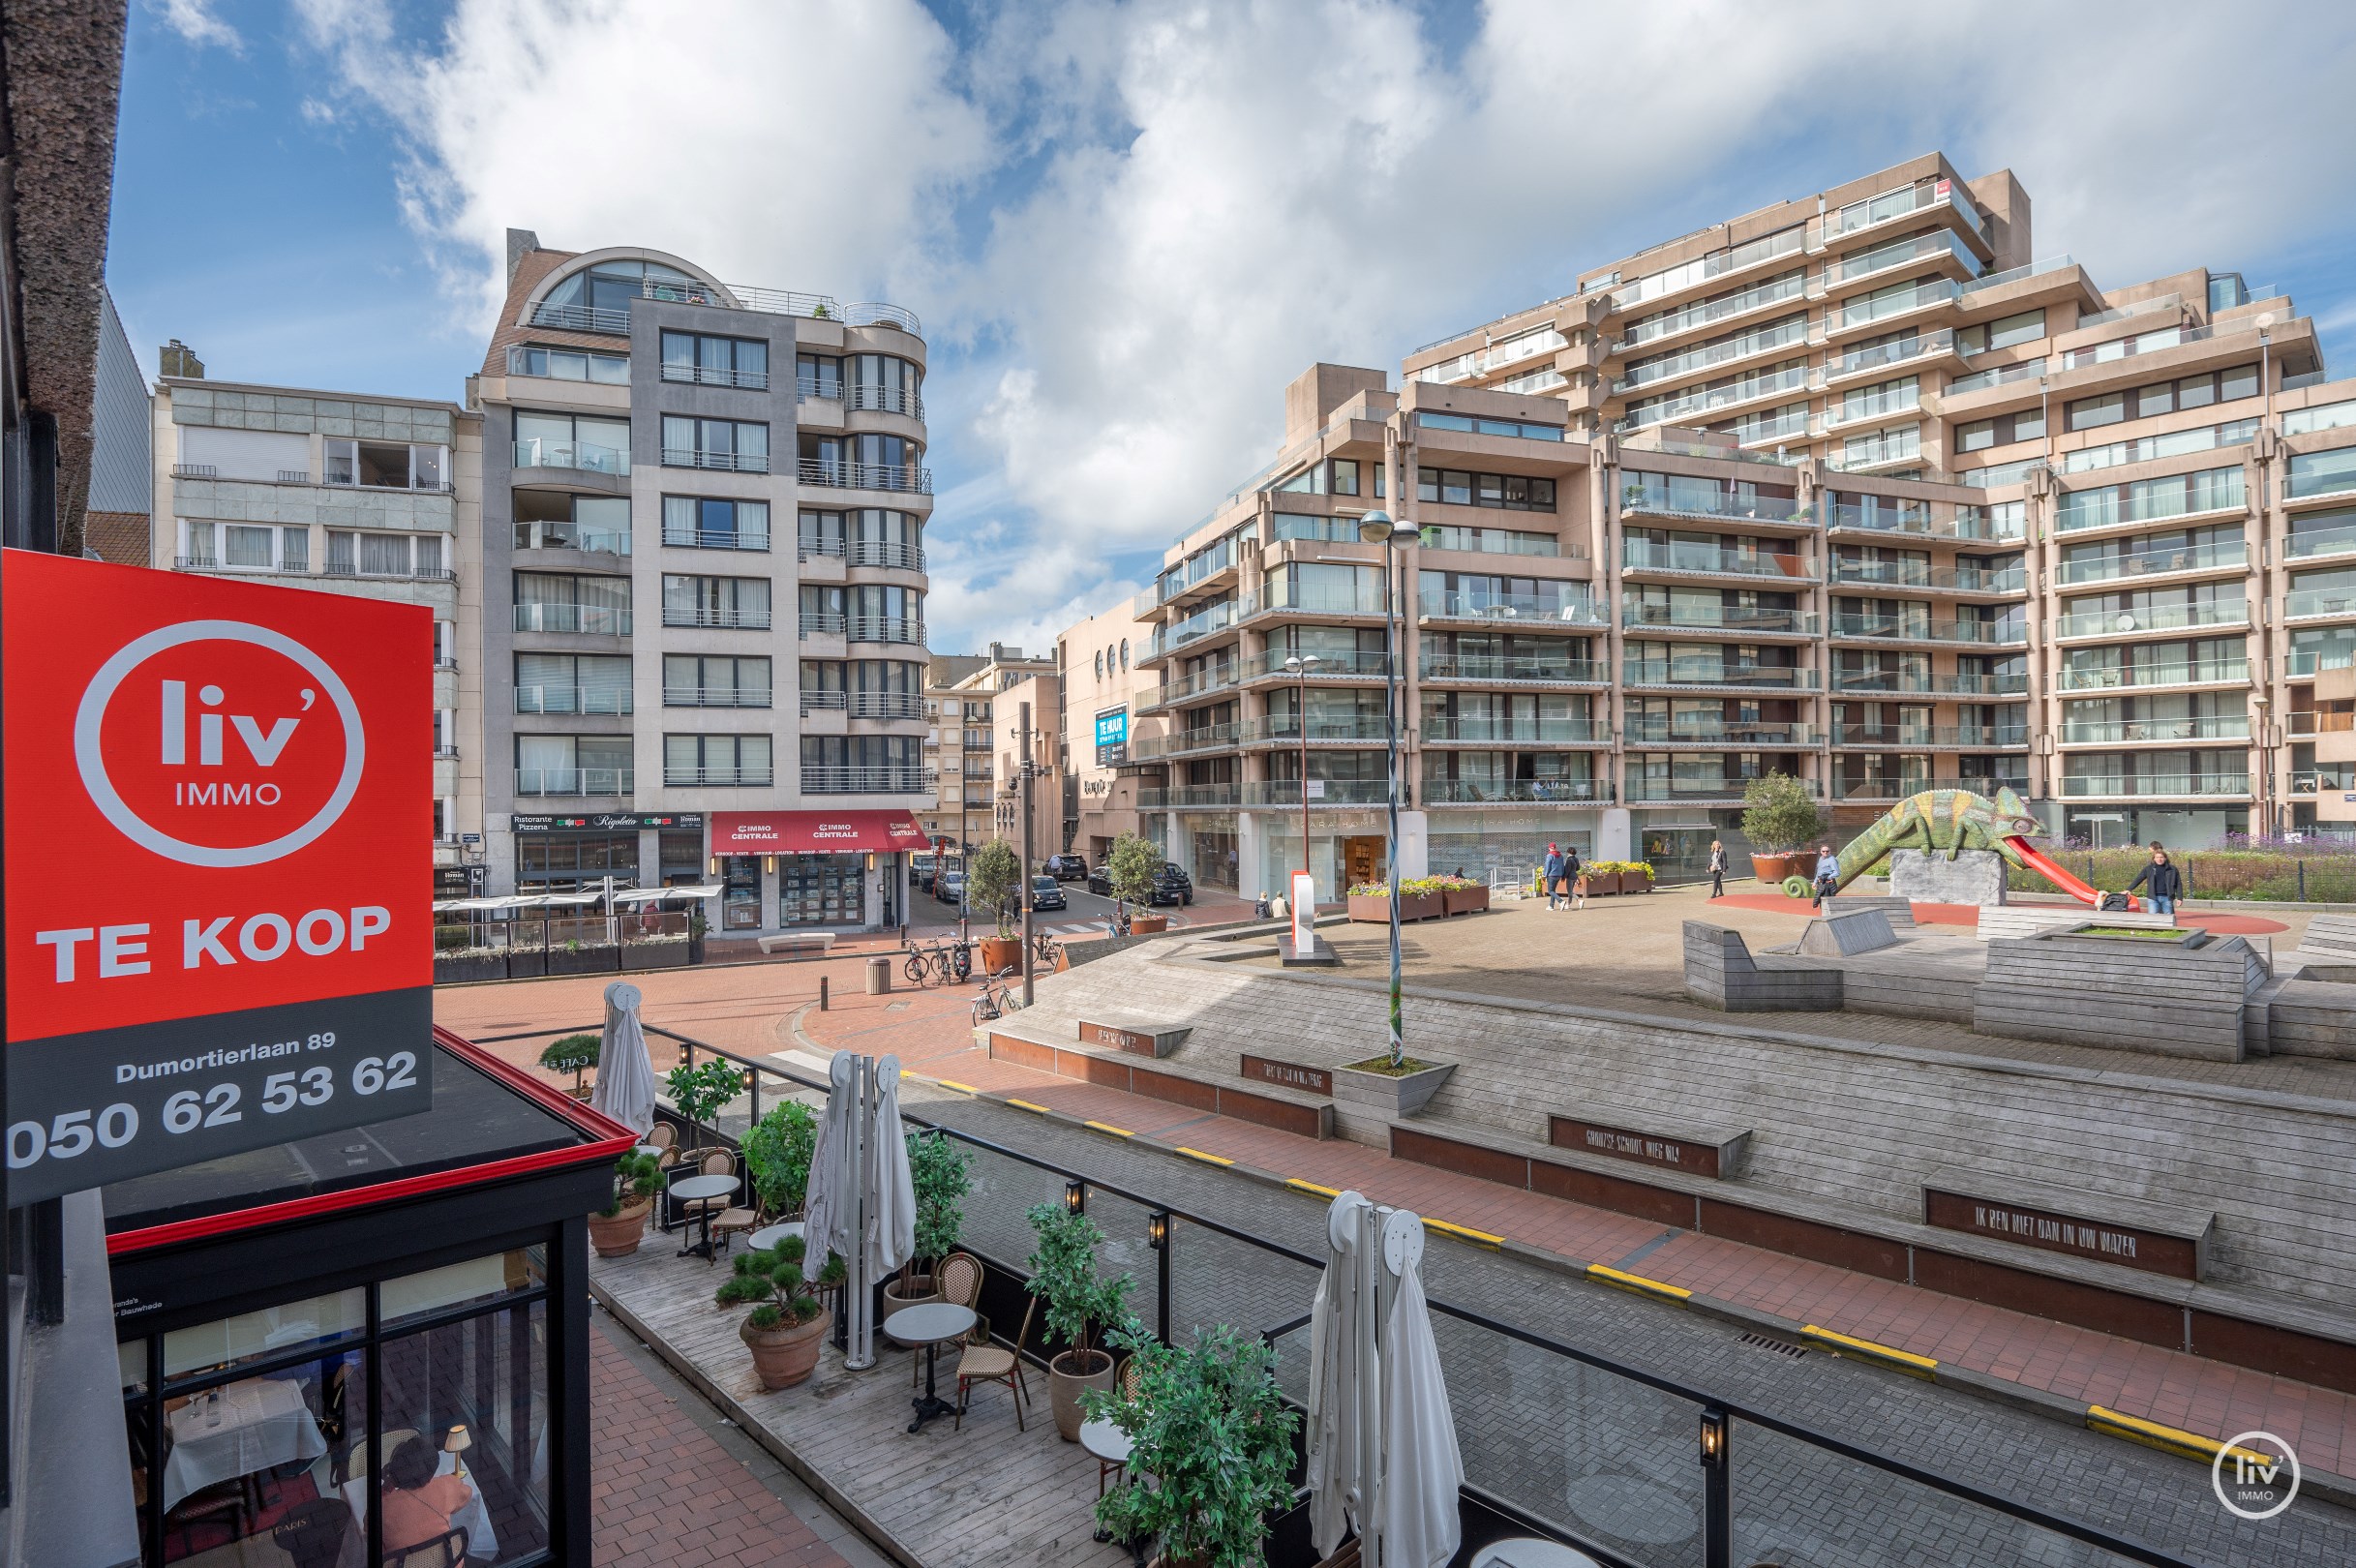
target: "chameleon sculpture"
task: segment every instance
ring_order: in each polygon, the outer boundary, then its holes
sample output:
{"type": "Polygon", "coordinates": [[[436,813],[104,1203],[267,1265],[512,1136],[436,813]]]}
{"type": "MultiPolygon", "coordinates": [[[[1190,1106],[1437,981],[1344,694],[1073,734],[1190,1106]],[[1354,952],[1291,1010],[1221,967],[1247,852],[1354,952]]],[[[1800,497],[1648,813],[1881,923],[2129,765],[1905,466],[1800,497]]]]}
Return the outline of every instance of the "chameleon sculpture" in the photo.
{"type": "MultiPolygon", "coordinates": [[[[1993,800],[1965,790],[1927,790],[1902,800],[1848,844],[1838,856],[1839,881],[1843,887],[1894,849],[1911,848],[1929,853],[1944,851],[1951,861],[1965,849],[1993,851],[2010,864],[2044,871],[2025,855],[2020,836],[2042,830],[2015,792],[2002,787],[1993,800]]],[[[1797,896],[1805,896],[1812,890],[1806,879],[1793,878],[1785,884],[1799,883],[1797,896]]]]}

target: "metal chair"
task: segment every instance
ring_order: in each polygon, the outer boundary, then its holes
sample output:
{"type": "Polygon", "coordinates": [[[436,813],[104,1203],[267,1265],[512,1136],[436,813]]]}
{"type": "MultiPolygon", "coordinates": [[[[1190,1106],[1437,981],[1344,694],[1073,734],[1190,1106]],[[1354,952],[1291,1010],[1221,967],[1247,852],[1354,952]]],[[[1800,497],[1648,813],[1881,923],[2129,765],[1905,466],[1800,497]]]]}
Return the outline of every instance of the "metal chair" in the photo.
{"type": "Polygon", "coordinates": [[[984,1342],[969,1345],[961,1354],[956,1370],[957,1406],[951,1430],[960,1430],[972,1387],[979,1383],[1002,1382],[1010,1388],[1016,1409],[1018,1432],[1025,1431],[1024,1408],[1029,1400],[1023,1371],[1021,1347],[1026,1339],[1039,1302],[1034,1296],[1026,1307],[1021,1326],[1011,1348],[984,1342]]]}
{"type": "Polygon", "coordinates": [[[384,1556],[384,1568],[465,1568],[469,1536],[466,1528],[454,1527],[443,1534],[398,1551],[387,1551],[384,1556]]]}

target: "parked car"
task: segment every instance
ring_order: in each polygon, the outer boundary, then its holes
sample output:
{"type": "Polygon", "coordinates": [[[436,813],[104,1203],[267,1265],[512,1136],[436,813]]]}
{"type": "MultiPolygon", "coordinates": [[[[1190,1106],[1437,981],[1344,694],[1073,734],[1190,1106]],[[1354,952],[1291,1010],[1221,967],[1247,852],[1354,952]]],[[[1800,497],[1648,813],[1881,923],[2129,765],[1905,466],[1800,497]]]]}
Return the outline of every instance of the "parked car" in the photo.
{"type": "Polygon", "coordinates": [[[1088,872],[1085,879],[1087,890],[1094,894],[1110,897],[1111,893],[1108,865],[1099,865],[1088,872]]]}
{"type": "Polygon", "coordinates": [[[1183,907],[1191,904],[1193,896],[1191,879],[1185,870],[1174,862],[1165,861],[1155,875],[1148,900],[1150,904],[1175,903],[1183,907]]]}
{"type": "Polygon", "coordinates": [[[1042,866],[1044,873],[1058,882],[1076,881],[1091,881],[1091,873],[1084,857],[1077,854],[1059,854],[1047,858],[1042,866]]]}
{"type": "Polygon", "coordinates": [[[942,902],[952,906],[958,904],[962,897],[965,876],[963,868],[951,867],[941,872],[936,882],[935,895],[942,902]]]}
{"type": "Polygon", "coordinates": [[[927,852],[912,855],[910,861],[911,887],[918,890],[928,892],[932,890],[933,880],[938,867],[938,858],[934,853],[927,852]]]}
{"type": "Polygon", "coordinates": [[[1068,908],[1068,901],[1060,884],[1052,875],[1042,874],[1033,878],[1032,906],[1034,910],[1064,910],[1068,908]]]}

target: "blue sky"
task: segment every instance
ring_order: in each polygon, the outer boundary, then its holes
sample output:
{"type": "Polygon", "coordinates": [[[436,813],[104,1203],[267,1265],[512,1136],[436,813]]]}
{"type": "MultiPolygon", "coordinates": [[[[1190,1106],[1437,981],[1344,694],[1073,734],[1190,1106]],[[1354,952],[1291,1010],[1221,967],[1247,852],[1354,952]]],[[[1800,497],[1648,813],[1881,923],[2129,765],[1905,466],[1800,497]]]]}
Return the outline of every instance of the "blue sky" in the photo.
{"type": "Polygon", "coordinates": [[[156,344],[179,336],[222,377],[455,399],[482,356],[506,226],[532,227],[559,249],[639,242],[696,257],[733,281],[903,303],[925,319],[936,508],[932,620],[942,649],[1001,638],[1034,645],[1144,582],[1166,540],[1274,454],[1284,381],[1315,358],[1388,367],[1415,345],[1563,290],[1580,269],[1677,233],[1941,147],[1970,173],[2010,166],[2035,199],[2039,254],[2071,254],[2108,286],[2203,264],[2289,288],[2342,372],[2356,373],[2356,12],[2318,5],[2147,5],[2056,30],[2048,7],[1965,0],[1932,10],[1819,0],[1803,24],[1714,0],[1607,8],[1536,0],[1418,6],[1400,0],[1038,0],[1031,4],[670,4],[668,0],[133,0],[108,272],[127,327],[152,373],[156,344]],[[2264,58],[2263,80],[2220,90],[2221,60],[2264,58]]]}

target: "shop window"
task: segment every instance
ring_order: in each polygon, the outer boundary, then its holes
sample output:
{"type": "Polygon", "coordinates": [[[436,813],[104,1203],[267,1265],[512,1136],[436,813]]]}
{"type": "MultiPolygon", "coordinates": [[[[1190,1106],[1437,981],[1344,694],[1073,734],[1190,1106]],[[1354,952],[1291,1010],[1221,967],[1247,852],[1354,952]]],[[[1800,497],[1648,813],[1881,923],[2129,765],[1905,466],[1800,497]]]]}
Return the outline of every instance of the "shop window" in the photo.
{"type": "Polygon", "coordinates": [[[779,925],[862,925],[865,920],[863,854],[794,855],[779,858],[779,925]]]}

